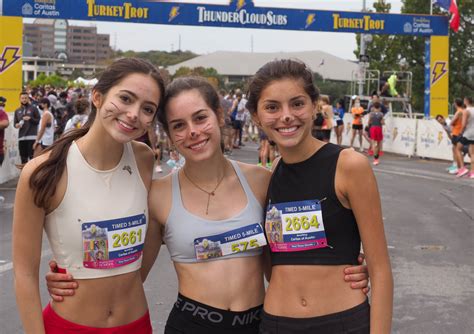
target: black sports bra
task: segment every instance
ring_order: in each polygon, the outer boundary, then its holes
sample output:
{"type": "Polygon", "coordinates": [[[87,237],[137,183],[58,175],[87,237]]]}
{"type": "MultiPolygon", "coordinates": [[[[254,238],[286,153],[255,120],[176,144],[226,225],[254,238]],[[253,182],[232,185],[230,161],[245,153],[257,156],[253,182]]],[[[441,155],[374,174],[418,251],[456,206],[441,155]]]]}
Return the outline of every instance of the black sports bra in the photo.
{"type": "Polygon", "coordinates": [[[287,164],[282,160],[276,168],[272,176],[267,196],[267,205],[265,225],[265,232],[271,252],[271,259],[272,265],[306,265],[310,264],[323,265],[358,264],[357,258],[360,252],[360,237],[357,223],[352,211],[343,207],[335,192],[335,176],[337,163],[340,152],[344,149],[339,146],[328,143],[322,147],[308,159],[302,162],[291,164],[287,164]]]}

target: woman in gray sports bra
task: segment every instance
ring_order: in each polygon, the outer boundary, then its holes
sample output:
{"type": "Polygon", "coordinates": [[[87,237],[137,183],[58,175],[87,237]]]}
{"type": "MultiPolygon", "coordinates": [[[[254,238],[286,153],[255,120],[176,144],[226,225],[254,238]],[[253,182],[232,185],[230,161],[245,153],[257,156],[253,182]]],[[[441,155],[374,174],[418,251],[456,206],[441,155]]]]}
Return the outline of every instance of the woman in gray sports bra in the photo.
{"type": "Polygon", "coordinates": [[[187,163],[181,170],[153,182],[149,197],[150,220],[145,243],[144,258],[142,262],[142,278],[147,276],[157,256],[163,239],[166,243],[177,273],[179,284],[179,293],[166,325],[165,333],[207,333],[258,333],[264,293],[262,246],[266,244],[262,231],[263,210],[270,174],[266,169],[225,159],[220,147],[221,137],[220,129],[224,119],[217,94],[214,89],[205,79],[193,77],[175,79],[167,88],[164,111],[159,113],[159,119],[179,153],[185,157],[187,163]]]}

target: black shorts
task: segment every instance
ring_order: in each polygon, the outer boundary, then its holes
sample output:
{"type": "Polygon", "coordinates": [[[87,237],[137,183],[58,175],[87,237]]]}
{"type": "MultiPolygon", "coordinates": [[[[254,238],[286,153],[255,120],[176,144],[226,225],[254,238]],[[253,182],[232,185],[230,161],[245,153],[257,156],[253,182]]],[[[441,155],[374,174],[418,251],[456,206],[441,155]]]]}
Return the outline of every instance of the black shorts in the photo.
{"type": "Polygon", "coordinates": [[[363,129],[363,125],[361,124],[352,124],[352,129],[357,130],[361,130],[363,129]]]}
{"type": "Polygon", "coordinates": [[[233,129],[237,130],[241,130],[242,128],[243,122],[240,120],[234,120],[232,123],[232,125],[233,129]]]}
{"type": "Polygon", "coordinates": [[[459,142],[463,144],[464,145],[474,145],[474,140],[471,140],[464,137],[461,137],[459,140],[459,142]]]}
{"type": "Polygon", "coordinates": [[[310,318],[294,318],[275,316],[268,314],[262,310],[262,319],[260,329],[260,334],[305,334],[309,333],[326,334],[341,334],[345,333],[360,334],[370,334],[370,306],[367,300],[364,303],[344,311],[327,315],[310,318]]]}
{"type": "MultiPolygon", "coordinates": [[[[460,136],[452,136],[451,141],[453,145],[455,145],[460,142],[462,141],[460,140],[464,137],[460,136]]],[[[464,143],[463,145],[465,145],[464,143]]]]}
{"type": "Polygon", "coordinates": [[[343,125],[344,124],[342,119],[336,121],[336,126],[338,127],[343,125]]]}
{"type": "Polygon", "coordinates": [[[261,313],[263,306],[261,305],[242,312],[236,312],[215,308],[198,302],[178,294],[177,300],[168,318],[165,329],[165,334],[219,334],[223,333],[234,334],[258,334],[259,330],[261,313]]]}
{"type": "Polygon", "coordinates": [[[328,129],[323,130],[317,129],[319,130],[313,130],[312,133],[313,137],[314,137],[319,140],[324,141],[330,140],[331,130],[326,130],[328,129]]]}

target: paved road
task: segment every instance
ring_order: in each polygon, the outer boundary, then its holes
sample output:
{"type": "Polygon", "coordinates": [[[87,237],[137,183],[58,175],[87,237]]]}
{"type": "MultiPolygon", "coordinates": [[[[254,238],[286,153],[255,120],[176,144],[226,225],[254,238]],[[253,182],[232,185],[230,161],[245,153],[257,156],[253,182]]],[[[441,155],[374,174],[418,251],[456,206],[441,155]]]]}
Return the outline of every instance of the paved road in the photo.
{"type": "MultiPolygon", "coordinates": [[[[381,192],[385,227],[390,250],[395,282],[395,302],[393,324],[393,333],[452,333],[461,334],[474,333],[474,180],[455,178],[445,173],[446,162],[413,159],[386,154],[375,171],[381,192]]],[[[11,230],[12,210],[15,191],[15,181],[0,186],[0,193],[7,199],[0,209],[0,321],[1,325],[0,332],[10,334],[21,333],[21,326],[18,318],[12,286],[11,253],[11,230]]],[[[166,248],[163,248],[145,286],[154,327],[157,333],[162,333],[164,324],[177,293],[176,277],[166,248]]],[[[233,154],[234,158],[241,161],[256,163],[255,146],[247,146],[233,154]]],[[[47,262],[51,254],[45,237],[41,267],[41,277],[47,271],[47,262]]],[[[41,289],[43,304],[48,301],[43,283],[41,289]]]]}

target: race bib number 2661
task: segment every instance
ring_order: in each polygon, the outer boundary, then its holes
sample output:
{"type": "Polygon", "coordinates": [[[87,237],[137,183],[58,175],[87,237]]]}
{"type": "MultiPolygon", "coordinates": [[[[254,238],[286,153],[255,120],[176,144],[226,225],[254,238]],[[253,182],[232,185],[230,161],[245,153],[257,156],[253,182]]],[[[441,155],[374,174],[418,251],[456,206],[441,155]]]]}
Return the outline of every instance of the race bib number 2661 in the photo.
{"type": "Polygon", "coordinates": [[[133,262],[139,259],[142,253],[146,230],[146,215],[139,215],[104,221],[82,223],[83,253],[83,264],[85,268],[104,269],[108,269],[123,266],[133,262]]]}

